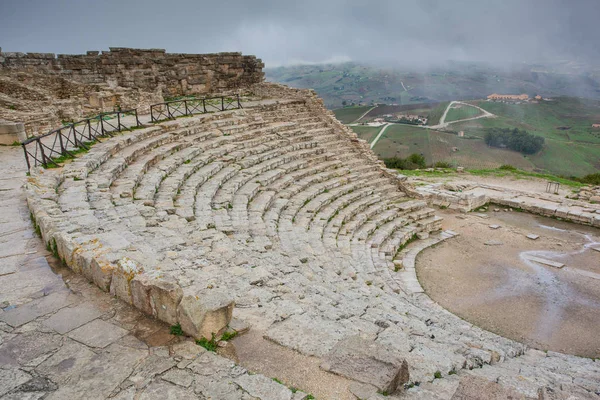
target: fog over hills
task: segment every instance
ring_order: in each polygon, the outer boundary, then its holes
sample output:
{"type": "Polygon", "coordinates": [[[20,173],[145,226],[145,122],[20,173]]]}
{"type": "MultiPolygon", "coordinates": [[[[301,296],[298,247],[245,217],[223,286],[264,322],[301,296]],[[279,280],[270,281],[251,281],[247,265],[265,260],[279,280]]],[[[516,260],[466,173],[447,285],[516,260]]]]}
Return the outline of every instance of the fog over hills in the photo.
{"type": "Polygon", "coordinates": [[[185,0],[169,3],[157,0],[107,1],[100,2],[65,0],[52,1],[28,0],[20,7],[14,2],[0,1],[0,45],[4,51],[79,53],[92,49],[101,50],[111,46],[153,48],[166,48],[171,52],[200,53],[204,52],[239,51],[261,57],[268,67],[297,64],[348,61],[390,66],[432,66],[450,60],[492,63],[496,65],[512,65],[524,62],[544,62],[565,60],[597,64],[599,58],[600,2],[593,0],[506,0],[499,2],[468,0],[446,1],[441,0],[373,1],[342,0],[290,2],[267,0],[246,1],[234,0],[224,2],[185,0]],[[52,29],[51,20],[62,25],[63,29],[52,29]]]}
{"type": "Polygon", "coordinates": [[[532,96],[539,94],[545,97],[563,95],[599,99],[600,95],[600,77],[599,70],[587,65],[571,62],[559,62],[543,64],[520,63],[509,66],[498,66],[488,63],[444,62],[436,66],[422,67],[381,67],[365,64],[349,62],[335,64],[305,65],[271,68],[266,69],[266,79],[295,87],[315,89],[331,109],[346,104],[369,104],[373,103],[404,104],[443,101],[447,100],[484,98],[491,93],[526,93],[532,96]]]}

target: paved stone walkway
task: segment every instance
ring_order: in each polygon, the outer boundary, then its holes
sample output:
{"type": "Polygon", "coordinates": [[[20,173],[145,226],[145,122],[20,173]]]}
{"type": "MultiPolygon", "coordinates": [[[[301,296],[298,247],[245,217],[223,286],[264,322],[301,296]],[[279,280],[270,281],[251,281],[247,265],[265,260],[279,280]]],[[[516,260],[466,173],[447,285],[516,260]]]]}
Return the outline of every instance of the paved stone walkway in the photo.
{"type": "Polygon", "coordinates": [[[251,375],[242,367],[197,345],[189,339],[171,335],[168,326],[145,316],[127,304],[101,291],[82,277],[53,262],[54,258],[43,246],[34,231],[21,187],[23,183],[25,166],[20,148],[0,147],[3,172],[0,182],[0,342],[0,399],[152,399],[302,399],[307,396],[299,391],[294,394],[287,388],[262,375],[251,375]]]}

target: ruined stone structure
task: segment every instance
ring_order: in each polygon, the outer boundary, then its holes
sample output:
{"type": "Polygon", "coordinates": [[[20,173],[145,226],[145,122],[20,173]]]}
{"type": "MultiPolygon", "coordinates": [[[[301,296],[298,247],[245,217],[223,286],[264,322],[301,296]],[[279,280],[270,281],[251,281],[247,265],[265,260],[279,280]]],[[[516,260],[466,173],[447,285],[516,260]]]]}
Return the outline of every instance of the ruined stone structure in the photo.
{"type": "MultiPolygon", "coordinates": [[[[260,83],[241,88],[244,108],[166,121],[105,140],[93,146],[90,151],[58,169],[32,169],[25,188],[28,206],[45,244],[74,272],[145,314],[180,328],[194,338],[218,337],[231,326],[232,316],[269,341],[320,360],[320,368],[355,382],[351,389],[357,398],[400,398],[433,399],[469,398],[468,393],[504,394],[513,398],[565,399],[574,392],[584,400],[600,392],[600,365],[593,360],[529,349],[524,345],[483,330],[446,311],[421,291],[413,268],[417,254],[424,248],[457,235],[453,232],[441,232],[441,218],[370,151],[369,145],[337,120],[313,91],[290,89],[279,85],[260,83]]],[[[177,385],[177,398],[194,398],[192,390],[207,397],[241,399],[306,399],[277,383],[211,356],[211,360],[177,365],[196,385],[177,385]],[[217,385],[229,392],[209,392],[217,385]]],[[[140,394],[164,381],[150,378],[115,384],[110,394],[123,398],[140,394]]],[[[19,309],[0,313],[0,320],[18,328],[19,309]]],[[[65,381],[62,394],[79,388],[65,381]]],[[[173,88],[183,88],[180,80],[173,80],[173,88]]],[[[232,88],[240,82],[232,75],[232,88]]]]}
{"type": "Polygon", "coordinates": [[[63,121],[72,121],[104,111],[112,111],[116,108],[137,108],[141,113],[146,112],[151,104],[162,102],[165,98],[209,93],[229,93],[263,80],[262,63],[257,57],[233,53],[203,54],[171,54],[159,49],[146,50],[123,48],[112,48],[107,52],[91,51],[84,55],[57,55],[50,53],[0,53],[0,119],[16,122],[23,122],[29,135],[40,134],[60,125],[63,121]]]}
{"type": "Polygon", "coordinates": [[[5,71],[22,71],[32,73],[42,73],[63,78],[85,84],[105,84],[111,87],[135,88],[143,91],[154,92],[157,88],[161,89],[164,96],[180,96],[190,94],[198,94],[236,89],[260,82],[263,78],[262,62],[254,56],[244,56],[240,53],[196,54],[167,54],[164,49],[151,49],[111,48],[108,52],[89,51],[84,55],[68,55],[48,53],[0,53],[0,74],[5,71]]]}

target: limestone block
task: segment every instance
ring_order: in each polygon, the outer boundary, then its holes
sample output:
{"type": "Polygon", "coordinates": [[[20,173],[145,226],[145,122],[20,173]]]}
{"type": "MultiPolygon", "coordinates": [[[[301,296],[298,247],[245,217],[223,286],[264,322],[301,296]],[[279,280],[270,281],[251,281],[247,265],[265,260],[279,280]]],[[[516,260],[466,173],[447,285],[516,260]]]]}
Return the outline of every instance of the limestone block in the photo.
{"type": "Polygon", "coordinates": [[[111,295],[115,296],[124,301],[132,305],[132,297],[130,287],[130,283],[136,275],[143,273],[143,268],[136,262],[126,257],[124,257],[117,262],[117,266],[113,271],[110,287],[110,291],[111,295]]]}
{"type": "Polygon", "coordinates": [[[150,288],[150,301],[153,311],[153,315],[157,318],[170,324],[177,324],[177,308],[183,296],[183,291],[175,279],[170,279],[162,278],[154,281],[150,288]]]}
{"type": "Polygon", "coordinates": [[[109,293],[111,283],[114,266],[108,263],[106,260],[102,259],[99,260],[100,257],[93,257],[90,266],[90,274],[89,278],[102,290],[109,293]]]}
{"type": "Polygon", "coordinates": [[[149,295],[150,287],[153,278],[147,274],[141,274],[134,277],[134,278],[130,283],[130,287],[132,298],[132,303],[135,307],[143,312],[148,315],[152,315],[152,308],[149,295]]]}
{"type": "Polygon", "coordinates": [[[92,253],[88,251],[84,251],[80,246],[75,251],[73,255],[73,263],[74,265],[73,270],[77,269],[77,271],[85,276],[88,280],[92,280],[91,276],[91,265],[93,257],[92,253]]]}
{"type": "Polygon", "coordinates": [[[53,235],[54,241],[56,245],[56,250],[60,259],[75,272],[80,272],[79,266],[74,262],[73,258],[73,254],[76,248],[76,244],[73,242],[71,236],[63,232],[58,232],[53,235]]]}
{"type": "Polygon", "coordinates": [[[23,123],[18,123],[7,121],[0,120],[0,144],[5,145],[11,145],[15,142],[19,142],[24,141],[27,137],[25,132],[25,128],[23,123]]]}
{"type": "Polygon", "coordinates": [[[199,296],[185,295],[179,305],[177,311],[178,320],[184,332],[196,338],[205,338],[210,339],[212,335],[219,336],[224,332],[232,318],[234,303],[232,299],[227,295],[221,292],[211,291],[199,296]]]}
{"type": "Polygon", "coordinates": [[[183,291],[175,279],[168,277],[157,277],[153,274],[140,274],[133,278],[130,287],[133,305],[145,313],[170,324],[177,324],[177,308],[183,296],[183,291]]]}
{"type": "Polygon", "coordinates": [[[392,393],[409,380],[408,363],[381,344],[358,336],[352,336],[337,343],[325,358],[321,366],[324,370],[361,382],[371,384],[383,392],[392,393]]]}

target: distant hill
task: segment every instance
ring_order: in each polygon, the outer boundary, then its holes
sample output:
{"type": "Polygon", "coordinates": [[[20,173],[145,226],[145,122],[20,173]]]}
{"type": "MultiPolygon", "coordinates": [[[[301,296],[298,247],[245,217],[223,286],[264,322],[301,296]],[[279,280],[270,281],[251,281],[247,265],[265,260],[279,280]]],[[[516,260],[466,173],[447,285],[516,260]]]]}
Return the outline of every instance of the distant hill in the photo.
{"type": "MultiPolygon", "coordinates": [[[[434,129],[398,124],[390,125],[380,137],[373,149],[381,158],[406,157],[413,153],[423,154],[428,164],[443,162],[472,169],[497,168],[502,165],[509,164],[524,170],[567,176],[581,176],[597,172],[600,168],[600,129],[591,127],[595,123],[600,123],[600,101],[563,96],[554,98],[550,101],[512,103],[494,102],[478,100],[467,102],[482,108],[495,116],[459,122],[459,120],[478,114],[477,109],[468,106],[449,110],[446,121],[457,121],[444,128],[434,129]],[[507,149],[494,148],[486,145],[483,139],[488,128],[519,129],[544,138],[546,142],[541,150],[531,156],[507,149]]],[[[445,102],[434,106],[430,104],[401,106],[350,107],[333,110],[337,117],[347,123],[353,122],[369,110],[359,122],[363,122],[392,113],[418,113],[429,117],[429,125],[436,125],[449,103],[445,102]]],[[[381,128],[354,124],[352,128],[362,138],[370,142],[376,138],[381,128]]]]}
{"type": "Polygon", "coordinates": [[[398,104],[410,104],[436,102],[460,99],[481,99],[494,92],[507,94],[526,93],[530,95],[555,96],[561,95],[600,99],[600,70],[568,62],[545,65],[522,64],[509,69],[497,68],[489,65],[451,62],[441,67],[417,70],[381,68],[350,62],[338,64],[291,66],[265,69],[267,80],[281,83],[294,87],[315,89],[329,108],[337,108],[343,105],[369,105],[373,103],[398,104]]]}

